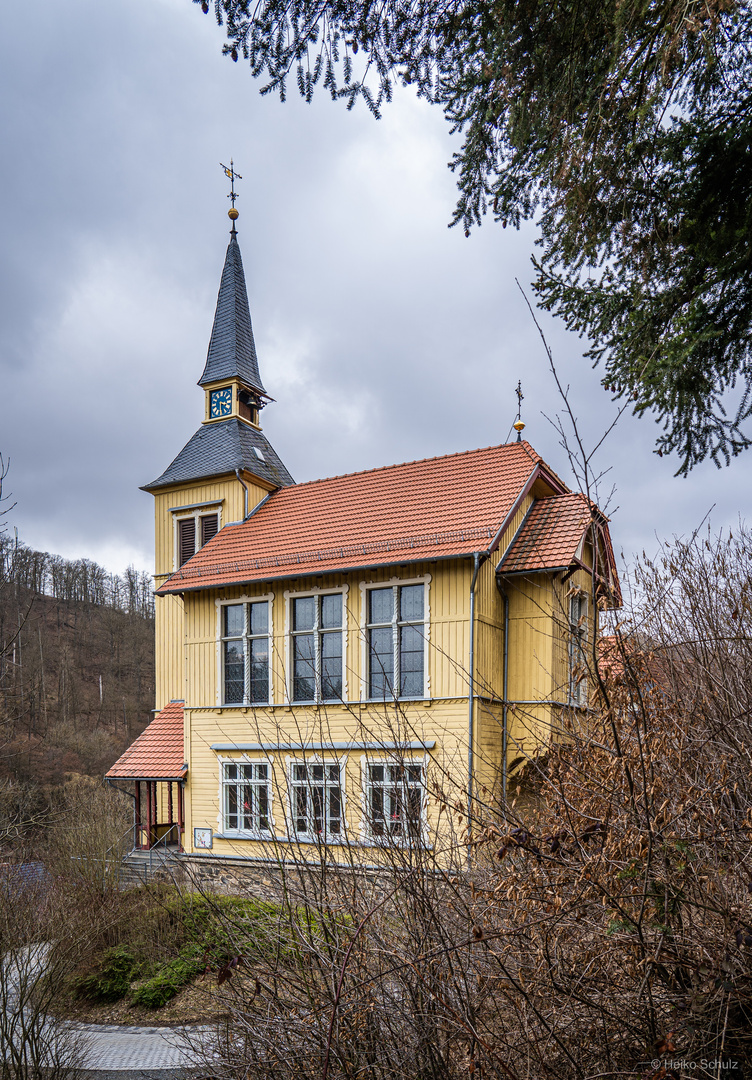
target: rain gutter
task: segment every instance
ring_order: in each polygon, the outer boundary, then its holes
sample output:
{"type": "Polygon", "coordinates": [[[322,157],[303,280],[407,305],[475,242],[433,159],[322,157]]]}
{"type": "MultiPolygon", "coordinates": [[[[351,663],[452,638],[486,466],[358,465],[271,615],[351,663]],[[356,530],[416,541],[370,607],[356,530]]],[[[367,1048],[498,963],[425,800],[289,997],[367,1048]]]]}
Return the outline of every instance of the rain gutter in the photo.
{"type": "Polygon", "coordinates": [[[240,468],[235,468],[235,475],[238,481],[244,489],[244,520],[248,517],[249,511],[249,492],[247,484],[242,478],[240,474],[240,468]]]}
{"type": "Polygon", "coordinates": [[[470,588],[470,620],[469,643],[469,674],[468,697],[468,758],[467,803],[468,850],[468,861],[470,860],[471,846],[471,829],[474,794],[474,711],[475,685],[474,681],[475,617],[475,592],[478,575],[482,560],[488,559],[488,552],[474,552],[473,557],[473,573],[470,588]]]}

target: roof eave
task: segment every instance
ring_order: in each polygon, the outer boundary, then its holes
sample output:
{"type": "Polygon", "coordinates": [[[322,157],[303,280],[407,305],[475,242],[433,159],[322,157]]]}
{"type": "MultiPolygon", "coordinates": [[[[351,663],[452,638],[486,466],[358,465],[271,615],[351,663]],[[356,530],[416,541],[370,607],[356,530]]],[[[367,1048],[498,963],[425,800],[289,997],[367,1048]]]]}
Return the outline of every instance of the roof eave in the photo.
{"type": "Polygon", "coordinates": [[[206,390],[210,390],[213,388],[226,384],[228,380],[238,382],[254,392],[261,399],[263,399],[263,405],[277,401],[267,391],[251,383],[246,383],[237,373],[236,375],[224,376],[205,380],[199,379],[196,384],[206,390]]]}
{"type": "Polygon", "coordinates": [[[533,574],[544,573],[551,574],[569,571],[572,567],[572,564],[548,567],[541,567],[507,571],[497,567],[496,573],[500,576],[506,578],[518,576],[529,576],[533,574]]]}
{"type": "MultiPolygon", "coordinates": [[[[170,480],[160,484],[158,480],[146,485],[142,485],[138,489],[149,493],[171,487],[194,486],[197,481],[214,481],[222,479],[236,479],[235,470],[225,470],[220,472],[206,474],[187,480],[170,480]]],[[[240,468],[240,472],[252,479],[256,485],[265,489],[271,493],[280,489],[280,485],[273,484],[268,480],[259,476],[248,468],[240,468]]]]}
{"type": "Polygon", "coordinates": [[[622,605],[620,590],[616,588],[605,578],[579,559],[575,558],[570,564],[553,567],[542,567],[508,571],[497,567],[496,574],[500,577],[507,578],[529,576],[542,573],[549,574],[564,573],[571,574],[579,569],[594,578],[598,586],[602,587],[606,594],[612,609],[619,609],[622,605]]]}
{"type": "Polygon", "coordinates": [[[209,584],[170,589],[165,588],[166,583],[155,591],[155,595],[162,596],[213,590],[307,577],[320,576],[328,574],[345,574],[380,569],[386,566],[398,566],[429,562],[447,561],[453,559],[472,558],[474,554],[485,554],[486,551],[476,549],[443,555],[428,555],[412,559],[404,559],[366,564],[360,564],[307,571],[300,569],[296,572],[271,575],[267,577],[256,577],[209,584]]]}
{"type": "Polygon", "coordinates": [[[180,782],[186,779],[187,775],[187,769],[179,774],[158,775],[136,774],[128,775],[124,774],[110,775],[109,773],[105,774],[105,779],[110,780],[115,780],[153,782],[180,782]]]}

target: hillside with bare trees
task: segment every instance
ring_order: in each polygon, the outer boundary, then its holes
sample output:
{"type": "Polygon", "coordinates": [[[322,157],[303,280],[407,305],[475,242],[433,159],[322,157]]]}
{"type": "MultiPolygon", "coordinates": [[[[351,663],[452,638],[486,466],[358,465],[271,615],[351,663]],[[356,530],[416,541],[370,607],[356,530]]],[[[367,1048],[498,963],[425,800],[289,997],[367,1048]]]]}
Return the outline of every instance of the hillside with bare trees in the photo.
{"type": "Polygon", "coordinates": [[[120,578],[88,559],[67,560],[53,554],[33,550],[6,532],[0,536],[0,776],[47,785],[60,783],[67,772],[101,775],[150,720],[154,690],[154,619],[150,576],[130,566],[120,578]]]}

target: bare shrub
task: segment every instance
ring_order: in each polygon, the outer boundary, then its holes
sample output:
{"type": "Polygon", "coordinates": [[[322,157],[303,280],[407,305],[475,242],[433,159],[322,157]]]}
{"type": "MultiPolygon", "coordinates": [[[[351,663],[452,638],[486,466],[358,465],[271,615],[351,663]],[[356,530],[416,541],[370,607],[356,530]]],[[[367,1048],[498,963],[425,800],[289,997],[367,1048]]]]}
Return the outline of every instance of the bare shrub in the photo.
{"type": "Polygon", "coordinates": [[[85,776],[75,776],[54,793],[55,826],[48,833],[47,863],[56,875],[70,882],[71,890],[83,890],[98,894],[111,893],[119,888],[122,859],[133,846],[133,802],[123,793],[85,776]]]}
{"type": "Polygon", "coordinates": [[[28,875],[25,864],[4,867],[0,884],[0,1079],[5,1080],[54,1080],[75,1077],[85,1051],[85,1039],[76,1029],[53,1018],[53,1003],[74,965],[79,952],[79,937],[70,921],[68,897],[58,883],[45,874],[28,875]]]}
{"type": "Polygon", "coordinates": [[[50,820],[50,810],[47,797],[37,784],[20,781],[14,778],[0,778],[0,853],[4,857],[15,855],[38,834],[50,820]]]}

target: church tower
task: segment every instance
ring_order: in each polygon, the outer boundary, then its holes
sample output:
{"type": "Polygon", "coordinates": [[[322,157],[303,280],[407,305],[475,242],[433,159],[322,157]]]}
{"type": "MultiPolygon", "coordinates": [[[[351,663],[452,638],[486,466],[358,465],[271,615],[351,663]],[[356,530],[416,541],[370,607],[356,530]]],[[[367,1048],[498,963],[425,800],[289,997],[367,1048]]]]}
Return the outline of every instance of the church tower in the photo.
{"type": "MultiPolygon", "coordinates": [[[[155,496],[155,588],[159,586],[229,522],[242,521],[269,493],[295,482],[261,430],[260,412],[271,399],[262,384],[253,334],[241,254],[235,224],[238,214],[234,207],[235,192],[233,182],[233,208],[228,212],[233,222],[222,274],[206,363],[198,384],[205,390],[205,414],[203,423],[164,472],[142,488],[155,496]]],[[[183,606],[179,596],[156,597],[155,613],[156,653],[156,707],[161,710],[169,701],[184,699],[183,606]]]]}

